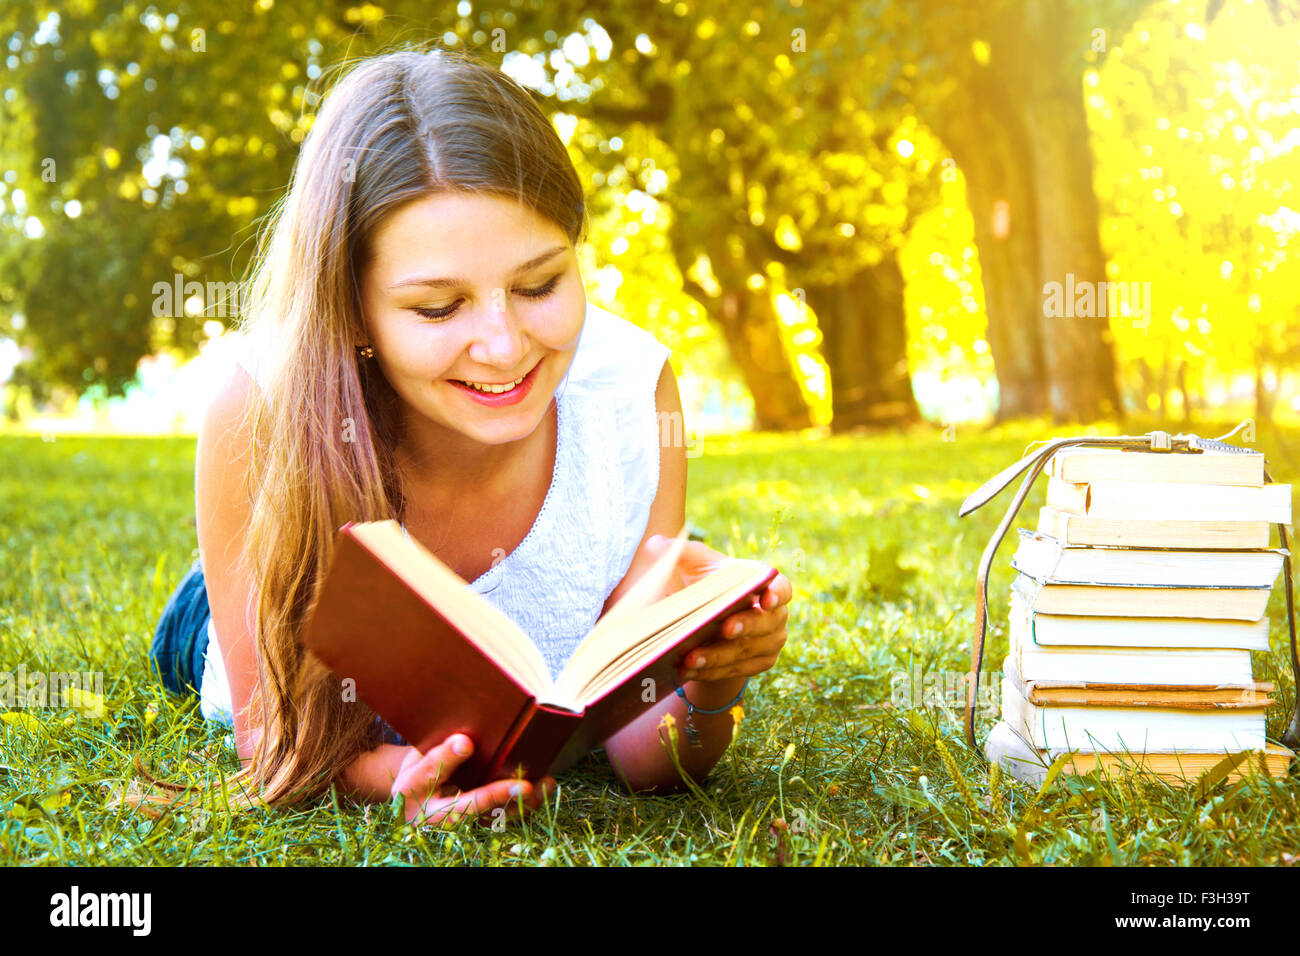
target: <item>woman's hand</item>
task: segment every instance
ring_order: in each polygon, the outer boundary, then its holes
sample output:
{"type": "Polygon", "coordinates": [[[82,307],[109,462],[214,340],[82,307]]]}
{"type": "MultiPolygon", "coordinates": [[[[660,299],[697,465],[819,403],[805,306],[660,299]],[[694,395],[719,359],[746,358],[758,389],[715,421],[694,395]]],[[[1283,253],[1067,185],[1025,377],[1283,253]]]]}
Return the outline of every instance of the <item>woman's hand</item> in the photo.
{"type": "Polygon", "coordinates": [[[469,791],[461,791],[445,782],[473,751],[473,741],[464,734],[455,734],[423,755],[412,745],[402,760],[391,789],[391,795],[403,794],[405,799],[405,818],[408,823],[424,822],[439,825],[456,824],[464,815],[475,814],[493,823],[503,811],[507,820],[518,816],[521,797],[524,813],[535,810],[555,787],[555,781],[548,775],[537,786],[526,780],[498,780],[469,791]]]}
{"type": "MultiPolygon", "coordinates": [[[[751,676],[765,671],[774,665],[787,638],[786,624],[793,588],[788,578],[779,572],[747,610],[734,613],[723,621],[722,639],[698,647],[687,655],[678,674],[682,681],[709,681],[751,676]]],[[[690,541],[684,547],[677,564],[675,583],[682,588],[736,559],[723,555],[700,542],[690,541]]],[[[662,535],[653,535],[644,544],[657,556],[668,546],[670,539],[662,535]]]]}

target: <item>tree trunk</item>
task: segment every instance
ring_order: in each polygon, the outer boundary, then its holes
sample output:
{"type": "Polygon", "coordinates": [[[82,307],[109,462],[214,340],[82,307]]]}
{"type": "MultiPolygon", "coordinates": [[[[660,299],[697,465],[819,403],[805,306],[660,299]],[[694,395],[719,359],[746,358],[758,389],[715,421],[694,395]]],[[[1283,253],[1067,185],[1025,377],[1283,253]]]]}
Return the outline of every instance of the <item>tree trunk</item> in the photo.
{"type": "Polygon", "coordinates": [[[813,423],[811,413],[789,353],[780,335],[779,317],[771,300],[770,290],[766,287],[755,293],[742,286],[730,288],[723,293],[714,313],[720,324],[732,356],[739,366],[754,401],[755,415],[753,427],[757,430],[795,430],[810,427],[813,423]]]}
{"type": "Polygon", "coordinates": [[[1266,369],[1263,360],[1257,360],[1255,375],[1255,409],[1254,416],[1257,429],[1272,423],[1274,404],[1274,394],[1268,387],[1264,378],[1266,369]]]}
{"type": "Polygon", "coordinates": [[[1191,421],[1190,397],[1187,384],[1187,374],[1188,364],[1186,359],[1180,359],[1177,367],[1176,384],[1180,397],[1181,405],[1181,427],[1187,431],[1191,421]]]}
{"type": "Polygon", "coordinates": [[[894,426],[912,423],[921,418],[912,389],[907,359],[903,277],[895,251],[874,267],[865,268],[843,283],[831,286],[806,285],[807,302],[817,317],[818,325],[823,335],[822,352],[830,371],[833,416],[831,430],[841,432],[863,426],[894,426]]]}
{"type": "Polygon", "coordinates": [[[802,375],[785,343],[779,317],[768,285],[756,291],[749,289],[747,279],[758,268],[742,258],[735,257],[719,221],[711,224],[717,231],[702,236],[698,230],[684,237],[688,224],[678,217],[673,226],[672,251],[682,277],[683,289],[697,301],[720,328],[732,359],[736,364],[754,403],[754,430],[797,430],[813,426],[812,410],[802,388],[802,375]],[[712,273],[720,290],[706,289],[690,276],[697,252],[707,255],[712,273]]]}
{"type": "Polygon", "coordinates": [[[1134,364],[1139,380],[1138,390],[1134,404],[1135,412],[1139,415],[1144,414],[1148,407],[1148,400],[1155,390],[1155,383],[1153,370],[1145,357],[1138,357],[1134,364]]]}
{"type": "Polygon", "coordinates": [[[998,383],[997,421],[1045,413],[1047,402],[1043,349],[1039,333],[1042,301],[1038,278],[1038,237],[1027,142],[1011,101],[993,71],[979,67],[958,85],[942,113],[930,119],[963,173],[979,259],[988,323],[986,335],[998,383]]]}
{"type": "Polygon", "coordinates": [[[1168,403],[1168,396],[1170,385],[1171,364],[1167,355],[1162,359],[1157,390],[1157,405],[1156,409],[1157,421],[1161,428],[1166,427],[1169,414],[1168,403]]]}
{"type": "MultiPolygon", "coordinates": [[[[1083,92],[1083,53],[1087,48],[1087,36],[1070,12],[1067,0],[1026,0],[1023,23],[1027,81],[1021,93],[1026,128],[1033,131],[1032,167],[1040,238],[1039,277],[1044,284],[1055,281],[1066,287],[1071,274],[1076,287],[1086,280],[1098,291],[1106,276],[1099,235],[1099,211],[1093,184],[1093,165],[1083,92]]],[[[1113,341],[1104,296],[1095,294],[1093,315],[1043,319],[1044,356],[1050,383],[1050,408],[1055,421],[1088,421],[1120,412],[1113,357],[1113,341]]]]}
{"type": "Polygon", "coordinates": [[[1055,421],[1086,420],[1122,412],[1115,375],[1112,337],[1107,319],[1096,314],[1082,318],[1048,317],[1045,300],[1047,282],[1102,282],[1105,278],[1082,78],[1088,36],[1068,14],[1067,0],[1027,0],[994,8],[981,33],[991,49],[987,63],[971,61],[941,105],[925,118],[951,151],[966,178],[968,202],[974,222],[989,323],[988,337],[1000,390],[998,419],[1050,411],[1055,421]]]}

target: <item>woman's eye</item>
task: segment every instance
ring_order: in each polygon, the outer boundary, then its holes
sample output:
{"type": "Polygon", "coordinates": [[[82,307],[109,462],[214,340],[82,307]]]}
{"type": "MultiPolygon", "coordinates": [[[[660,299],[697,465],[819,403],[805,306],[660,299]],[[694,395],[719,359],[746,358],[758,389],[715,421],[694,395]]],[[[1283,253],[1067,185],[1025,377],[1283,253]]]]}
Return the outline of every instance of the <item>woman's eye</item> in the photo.
{"type": "MultiPolygon", "coordinates": [[[[551,294],[555,289],[562,275],[557,275],[541,286],[513,290],[518,294],[531,299],[541,299],[551,294]]],[[[439,320],[448,318],[454,314],[462,302],[458,300],[449,306],[435,309],[421,308],[413,308],[413,311],[425,318],[432,320],[439,320]]]]}
{"type": "Polygon", "coordinates": [[[426,318],[434,320],[448,318],[456,311],[461,301],[457,300],[458,301],[448,306],[436,309],[414,308],[413,311],[426,318]]]}
{"type": "Polygon", "coordinates": [[[550,294],[555,288],[561,276],[557,275],[541,286],[528,289],[520,289],[516,290],[519,294],[529,298],[540,299],[550,294]]]}

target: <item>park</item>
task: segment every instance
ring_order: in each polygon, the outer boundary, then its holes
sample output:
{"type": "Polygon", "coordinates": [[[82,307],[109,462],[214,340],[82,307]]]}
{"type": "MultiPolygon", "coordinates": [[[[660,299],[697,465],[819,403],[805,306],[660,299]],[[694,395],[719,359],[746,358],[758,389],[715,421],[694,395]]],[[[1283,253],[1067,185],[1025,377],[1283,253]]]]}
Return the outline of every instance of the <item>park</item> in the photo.
{"type": "MultiPolygon", "coordinates": [[[[493,866],[1286,867],[1299,863],[1300,793],[1293,767],[1264,773],[1252,757],[1178,779],[1133,769],[1066,772],[1051,756],[1032,783],[989,761],[983,743],[1006,713],[1001,672],[1024,640],[1008,622],[1018,532],[1011,527],[987,577],[987,633],[978,569],[1016,488],[960,518],[971,493],[1047,441],[1070,438],[1219,436],[1283,486],[1300,477],[1300,211],[1300,5],[1292,0],[989,0],[785,0],[770,3],[265,0],[241,4],[12,0],[0,12],[8,68],[0,88],[0,692],[0,866],[493,866]],[[326,567],[314,551],[347,519],[378,520],[394,474],[414,475],[419,452],[446,447],[448,473],[411,482],[429,507],[403,513],[402,530],[492,583],[526,581],[552,530],[590,544],[554,547],[579,569],[649,566],[640,531],[673,535],[680,506],[689,546],[773,567],[791,587],[760,663],[692,682],[660,737],[690,764],[685,715],[712,729],[713,762],[670,792],[634,792],[611,762],[637,750],[615,743],[576,760],[530,813],[413,827],[405,798],[355,799],[337,776],[295,803],[259,806],[243,725],[211,718],[212,658],[200,655],[190,695],[168,691],[150,663],[168,599],[202,557],[216,633],[240,616],[217,588],[217,529],[201,471],[241,458],[225,425],[232,357],[277,402],[253,427],[267,439],[266,477],[248,534],[272,588],[256,615],[263,642],[305,620],[326,567]],[[481,62],[545,120],[542,140],[492,142],[498,169],[518,160],[519,220],[573,240],[565,268],[540,266],[492,294],[441,278],[392,299],[364,268],[411,269],[444,233],[461,275],[524,260],[508,240],[483,244],[472,215],[446,231],[446,204],[420,220],[359,201],[391,180],[394,196],[422,195],[399,158],[370,159],[406,126],[420,129],[440,176],[465,158],[438,140],[478,129],[457,97],[410,99],[405,116],[350,153],[364,121],[390,106],[382,79],[363,89],[352,128],[321,112],[349,72],[392,51],[481,62]],[[43,675],[93,679],[94,691],[26,692],[43,675]],[[567,318],[588,323],[565,380],[567,318]],[[249,351],[271,341],[284,361],[253,370],[249,351]],[[472,493],[486,503],[468,515],[433,507],[472,493]],[[352,247],[362,232],[392,256],[371,260],[352,247]],[[635,515],[627,532],[606,520],[620,507],[635,515]],[[368,308],[370,339],[349,336],[368,308]],[[413,407],[438,427],[411,426],[413,407]]],[[[1297,706],[1289,580],[1276,579],[1232,658],[1236,705],[1258,709],[1258,732],[1279,747],[1297,706]]],[[[335,680],[264,642],[265,702],[288,735],[292,680],[335,680]]],[[[1043,524],[1066,478],[1045,468],[1016,517],[1028,536],[1043,524]]],[[[1278,554],[1286,513],[1253,514],[1253,542],[1222,546],[1278,554]]],[[[302,713],[345,741],[366,721],[319,701],[302,713]]],[[[259,759],[284,781],[338,752],[298,758],[269,746],[259,759]]],[[[507,217],[501,188],[447,190],[489,215],[507,217]]],[[[249,691],[226,644],[232,701],[249,691]]]]}

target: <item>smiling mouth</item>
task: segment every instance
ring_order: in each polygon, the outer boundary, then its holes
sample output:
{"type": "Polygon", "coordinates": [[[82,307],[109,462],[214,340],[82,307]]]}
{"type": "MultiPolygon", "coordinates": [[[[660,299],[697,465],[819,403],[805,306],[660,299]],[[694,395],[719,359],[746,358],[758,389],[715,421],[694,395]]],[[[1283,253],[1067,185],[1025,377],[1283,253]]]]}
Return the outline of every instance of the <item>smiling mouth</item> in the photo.
{"type": "Polygon", "coordinates": [[[540,364],[540,362],[527,373],[512,381],[503,383],[486,383],[463,380],[450,380],[454,382],[485,394],[502,394],[512,391],[525,381],[540,364]]]}

